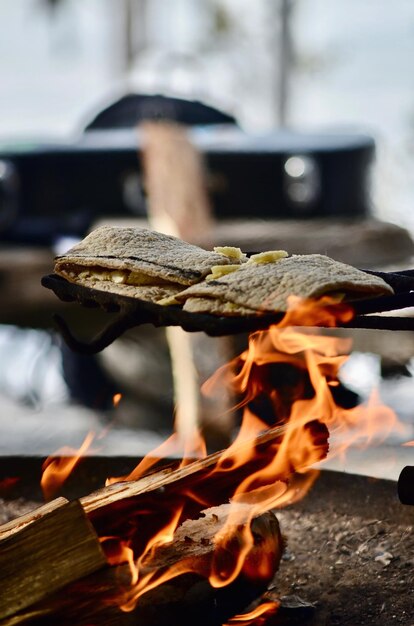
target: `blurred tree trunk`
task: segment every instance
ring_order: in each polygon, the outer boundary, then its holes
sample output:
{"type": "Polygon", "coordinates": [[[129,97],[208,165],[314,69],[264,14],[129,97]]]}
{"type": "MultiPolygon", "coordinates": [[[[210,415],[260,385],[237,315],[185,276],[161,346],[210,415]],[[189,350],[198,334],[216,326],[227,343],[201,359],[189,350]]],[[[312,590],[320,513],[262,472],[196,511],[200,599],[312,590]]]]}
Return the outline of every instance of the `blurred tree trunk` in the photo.
{"type": "Polygon", "coordinates": [[[123,41],[121,42],[124,62],[123,62],[125,73],[127,73],[131,67],[133,61],[134,55],[133,28],[133,0],[118,0],[119,10],[122,11],[122,18],[123,41]]]}
{"type": "Polygon", "coordinates": [[[289,84],[291,67],[292,53],[292,40],[291,25],[293,2],[292,0],[281,0],[278,10],[278,18],[280,26],[280,35],[277,41],[279,58],[279,79],[276,83],[277,95],[277,118],[279,126],[286,126],[288,122],[289,90],[289,84]]]}
{"type": "Polygon", "coordinates": [[[127,77],[133,65],[136,56],[139,51],[145,48],[147,40],[147,0],[111,0],[111,20],[113,31],[113,47],[116,55],[115,64],[115,71],[119,76],[119,78],[127,77]]]}

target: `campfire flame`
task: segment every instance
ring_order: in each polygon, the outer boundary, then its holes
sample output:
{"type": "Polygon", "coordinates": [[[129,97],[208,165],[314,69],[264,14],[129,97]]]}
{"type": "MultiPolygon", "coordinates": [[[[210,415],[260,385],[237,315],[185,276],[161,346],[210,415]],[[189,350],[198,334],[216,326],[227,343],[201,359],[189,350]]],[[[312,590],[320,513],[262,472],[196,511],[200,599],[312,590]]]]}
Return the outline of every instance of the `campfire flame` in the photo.
{"type": "MultiPolygon", "coordinates": [[[[205,394],[213,394],[222,385],[229,386],[237,399],[235,410],[242,413],[241,423],[236,437],[230,447],[218,455],[214,468],[203,474],[172,497],[155,497],[128,520],[128,529],[100,537],[111,564],[129,563],[131,580],[120,595],[120,607],[126,611],[133,610],[140,596],[164,582],[189,571],[202,574],[216,589],[229,584],[243,572],[253,578],[264,579],[269,575],[269,562],[249,564],[249,557],[254,547],[254,539],[249,522],[265,511],[285,506],[303,497],[317,478],[318,472],[313,466],[326,460],[328,449],[327,438],[331,436],[330,455],[343,455],[350,445],[368,445],[380,435],[384,438],[393,430],[402,428],[393,412],[381,404],[376,393],[364,404],[348,409],[341,407],[334,399],[336,387],[340,384],[339,373],[351,350],[351,340],[322,334],[315,326],[333,327],[350,320],[353,314],[351,307],[323,298],[318,303],[291,298],[289,310],[280,324],[251,334],[247,350],[219,371],[201,387],[205,394]],[[194,564],[183,561],[173,567],[152,570],[149,566],[158,549],[172,541],[177,528],[187,517],[215,504],[216,491],[236,476],[240,478],[230,492],[232,507],[224,525],[215,538],[215,552],[208,571],[196,571],[194,564]],[[235,527],[239,529],[237,551],[229,551],[235,527]],[[280,426],[280,436],[266,439],[266,433],[280,426]],[[144,542],[145,531],[150,533],[144,542]],[[246,505],[250,511],[246,519],[246,505]]],[[[178,454],[182,456],[181,467],[206,455],[205,444],[193,421],[192,438],[182,436],[177,432],[138,464],[130,475],[108,479],[107,484],[138,479],[147,474],[160,459],[178,454]]],[[[41,483],[45,493],[50,495],[60,479],[54,475],[68,474],[92,442],[87,438],[72,463],[63,469],[58,462],[49,462],[41,483]]],[[[234,618],[230,623],[254,623],[262,613],[254,613],[234,618]]],[[[272,610],[278,607],[271,603],[272,610]]]]}
{"type": "Polygon", "coordinates": [[[81,459],[90,449],[95,437],[95,432],[89,431],[79,449],[74,449],[70,447],[64,447],[57,451],[53,456],[49,456],[43,464],[42,469],[41,486],[45,500],[48,500],[55,496],[81,459]]]}
{"type": "Polygon", "coordinates": [[[263,617],[268,617],[275,614],[279,610],[280,603],[273,601],[269,601],[261,604],[250,612],[243,614],[233,616],[224,626],[232,626],[236,625],[245,626],[249,626],[253,624],[256,626],[260,626],[262,620],[259,621],[258,618],[263,617]]]}
{"type": "MultiPolygon", "coordinates": [[[[103,439],[111,428],[111,424],[109,424],[98,434],[93,431],[88,432],[84,440],[78,449],[76,449],[66,446],[60,449],[46,459],[42,466],[41,486],[45,500],[49,500],[59,492],[64,484],[80,461],[86,454],[92,452],[92,443],[97,440],[103,439]]],[[[112,399],[114,409],[117,407],[122,399],[122,393],[115,393],[112,399]]]]}
{"type": "Polygon", "coordinates": [[[121,561],[128,565],[130,573],[130,584],[134,586],[137,584],[139,576],[139,571],[134,558],[134,553],[131,547],[125,542],[120,543],[118,537],[109,536],[100,537],[100,541],[105,550],[107,560],[110,565],[117,565],[121,561]]]}

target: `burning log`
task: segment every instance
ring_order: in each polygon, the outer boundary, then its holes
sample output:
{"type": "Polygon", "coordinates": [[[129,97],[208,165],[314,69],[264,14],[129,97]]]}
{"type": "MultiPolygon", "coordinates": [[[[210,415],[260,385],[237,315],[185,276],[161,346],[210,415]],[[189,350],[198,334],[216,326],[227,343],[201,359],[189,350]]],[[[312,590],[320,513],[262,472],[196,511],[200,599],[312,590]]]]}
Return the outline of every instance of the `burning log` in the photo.
{"type": "Polygon", "coordinates": [[[52,624],[86,626],[90,624],[126,626],[139,623],[161,626],[180,624],[221,625],[225,619],[244,608],[266,588],[278,567],[283,549],[283,542],[276,517],[271,513],[266,513],[250,521],[251,507],[247,506],[238,507],[237,522],[228,527],[229,515],[234,515],[234,508],[230,510],[230,505],[222,505],[205,511],[199,519],[186,521],[175,533],[174,541],[154,550],[142,565],[138,582],[129,565],[106,568],[69,586],[40,603],[7,619],[0,622],[4,626],[26,623],[47,625],[52,624]],[[246,541],[246,529],[250,529],[253,542],[234,580],[228,587],[222,587],[214,577],[233,570],[246,541]],[[149,581],[148,590],[140,597],[140,580],[149,581]]]}
{"type": "MultiPolygon", "coordinates": [[[[289,431],[286,426],[278,426],[263,432],[254,438],[237,443],[225,452],[221,451],[175,469],[171,467],[163,468],[137,480],[114,483],[80,500],[99,536],[108,535],[127,538],[134,553],[142,553],[148,533],[153,534],[171,524],[173,518],[178,515],[178,523],[197,517],[203,508],[224,503],[235,497],[242,501],[255,503],[260,511],[260,502],[266,501],[260,512],[272,508],[271,502],[281,502],[285,493],[289,492],[286,502],[292,500],[295,489],[288,489],[287,483],[298,467],[294,463],[307,463],[285,456],[282,467],[273,466],[273,471],[261,471],[270,467],[289,431]],[[247,489],[252,495],[237,491],[243,481],[251,481],[247,489]],[[237,460],[245,457],[245,461],[237,465],[237,460]],[[249,458],[248,451],[255,451],[249,458]],[[144,509],[145,515],[140,514],[144,509]]],[[[326,427],[318,422],[311,422],[302,430],[309,439],[312,456],[309,464],[322,460],[326,456],[328,448],[328,432],[326,427]]],[[[312,474],[304,479],[312,481],[312,474]]],[[[302,480],[302,473],[297,480],[302,480]]]]}
{"type": "Polygon", "coordinates": [[[39,600],[70,583],[103,567],[107,562],[95,532],[78,501],[70,502],[63,498],[59,498],[33,511],[0,527],[0,618],[4,618],[32,605],[39,600]]]}
{"type": "MultiPolygon", "coordinates": [[[[119,612],[119,605],[128,605],[141,593],[161,593],[160,605],[170,604],[170,585],[181,590],[172,594],[182,605],[182,597],[197,595],[200,581],[213,578],[212,588],[218,589],[235,579],[238,586],[235,598],[247,599],[243,581],[247,578],[255,590],[270,580],[280,560],[282,544],[278,527],[271,516],[260,517],[273,500],[283,496],[287,481],[296,468],[295,458],[284,458],[283,471],[257,475],[277,454],[278,449],[289,434],[289,426],[273,427],[251,439],[244,439],[225,452],[219,452],[177,468],[167,467],[143,476],[138,480],[113,484],[80,500],[70,504],[61,498],[28,517],[4,528],[0,540],[0,559],[9,564],[1,573],[11,581],[2,587],[3,617],[14,616],[1,624],[17,624],[42,614],[41,624],[48,623],[44,614],[53,615],[52,623],[73,623],[74,618],[80,624],[96,623],[94,612],[106,609],[119,612]],[[206,506],[226,503],[230,498],[234,499],[230,515],[226,505],[211,513],[209,523],[198,515],[206,506]],[[107,562],[99,548],[97,557],[90,544],[97,547],[97,538],[88,522],[83,530],[86,521],[84,511],[103,544],[107,562]],[[241,483],[253,477],[249,492],[237,491],[241,483]],[[172,544],[157,549],[164,541],[150,543],[164,534],[172,544]],[[13,568],[9,561],[8,545],[15,546],[13,568]],[[245,528],[250,527],[251,518],[257,518],[248,535],[254,539],[249,545],[245,528]],[[169,591],[156,591],[152,588],[164,582],[163,575],[169,591]],[[56,596],[49,595],[72,581],[77,581],[56,596]],[[85,574],[103,568],[93,576],[80,581],[85,574]],[[34,593],[24,594],[29,580],[34,593]],[[182,530],[173,538],[174,529],[181,524],[182,530]],[[233,466],[236,457],[244,458],[244,462],[233,466]],[[263,531],[256,532],[257,523],[264,523],[263,531]],[[122,567],[102,568],[108,562],[122,567]],[[28,613],[15,613],[25,607],[31,607],[28,613]],[[189,583],[183,583],[181,574],[189,577],[189,583]],[[180,583],[169,582],[179,574],[180,583]],[[74,512],[66,521],[65,510],[74,512]],[[39,575],[41,586],[33,585],[39,575]],[[79,614],[85,617],[85,622],[79,622],[79,614]],[[32,563],[33,570],[28,569],[26,562],[32,563]],[[178,562],[178,571],[170,566],[178,562]],[[9,594],[16,599],[9,603],[9,594]],[[32,604],[42,599],[41,605],[32,604]]],[[[323,458],[327,451],[327,428],[318,422],[310,422],[307,427],[313,451],[312,462],[323,458]]],[[[222,590],[220,594],[226,607],[230,597],[232,609],[234,592],[222,590]]],[[[209,602],[217,603],[217,594],[207,585],[209,602]]],[[[105,618],[103,624],[112,623],[105,618]]]]}

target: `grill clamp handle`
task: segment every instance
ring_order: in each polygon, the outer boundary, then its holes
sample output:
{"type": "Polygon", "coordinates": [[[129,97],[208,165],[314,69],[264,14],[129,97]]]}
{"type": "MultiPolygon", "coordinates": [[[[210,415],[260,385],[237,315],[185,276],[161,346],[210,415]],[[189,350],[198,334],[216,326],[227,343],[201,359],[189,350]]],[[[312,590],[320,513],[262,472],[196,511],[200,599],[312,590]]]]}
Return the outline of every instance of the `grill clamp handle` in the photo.
{"type": "Polygon", "coordinates": [[[409,505],[414,505],[414,466],[405,466],[401,472],[398,481],[398,496],[402,504],[409,505]]]}

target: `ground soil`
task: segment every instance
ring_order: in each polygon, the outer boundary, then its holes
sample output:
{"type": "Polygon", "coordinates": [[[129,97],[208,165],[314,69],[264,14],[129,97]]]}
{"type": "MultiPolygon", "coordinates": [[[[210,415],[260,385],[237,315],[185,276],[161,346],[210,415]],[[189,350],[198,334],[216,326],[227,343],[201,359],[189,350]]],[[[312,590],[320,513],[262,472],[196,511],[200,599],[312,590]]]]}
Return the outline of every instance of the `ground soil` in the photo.
{"type": "MultiPolygon", "coordinates": [[[[315,611],[306,618],[301,617],[300,623],[318,626],[395,625],[414,626],[414,542],[413,525],[396,525],[391,522],[377,519],[364,519],[359,516],[331,513],[325,519],[317,514],[289,511],[279,515],[282,527],[288,538],[288,547],[273,586],[272,595],[298,595],[303,601],[315,603],[315,611]]],[[[296,620],[292,614],[292,624],[296,620]]]]}
{"type": "MultiPolygon", "coordinates": [[[[272,599],[295,596],[303,601],[305,607],[282,610],[280,614],[257,623],[269,626],[297,624],[305,626],[414,626],[414,507],[404,506],[398,502],[395,482],[325,472],[305,500],[277,513],[287,544],[283,560],[267,595],[272,599]]],[[[0,500],[0,524],[33,508],[37,504],[21,498],[16,500],[0,500]]]]}
{"type": "MultiPolygon", "coordinates": [[[[403,506],[397,500],[395,483],[387,481],[371,481],[363,477],[340,477],[333,472],[326,482],[326,475],[303,502],[277,513],[287,544],[285,555],[272,586],[271,597],[296,595],[306,603],[313,603],[316,607],[305,615],[303,610],[290,611],[288,617],[279,622],[315,626],[392,626],[414,626],[414,507],[403,506]]],[[[267,624],[279,624],[276,617],[267,624]]]]}
{"type": "Polygon", "coordinates": [[[42,503],[39,502],[28,500],[21,498],[10,500],[6,500],[0,497],[0,525],[4,524],[22,515],[31,511],[38,506],[42,503]]]}

